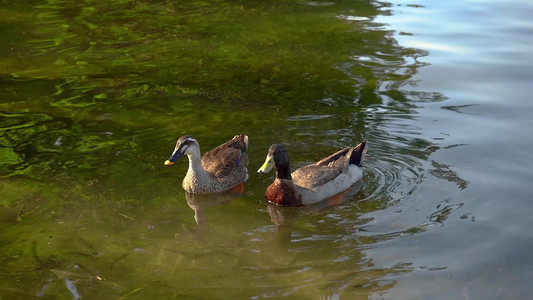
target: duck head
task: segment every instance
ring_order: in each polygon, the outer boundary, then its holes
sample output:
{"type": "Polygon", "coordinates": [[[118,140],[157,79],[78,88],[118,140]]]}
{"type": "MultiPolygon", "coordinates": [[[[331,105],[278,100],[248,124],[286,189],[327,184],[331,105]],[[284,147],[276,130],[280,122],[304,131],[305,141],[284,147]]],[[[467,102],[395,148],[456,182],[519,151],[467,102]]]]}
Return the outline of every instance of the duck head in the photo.
{"type": "Polygon", "coordinates": [[[184,135],[179,138],[176,144],[175,149],[169,159],[165,161],[165,165],[171,165],[181,157],[184,155],[192,156],[198,154],[199,156],[200,150],[199,145],[197,141],[193,136],[189,135],[184,135]]]}
{"type": "Polygon", "coordinates": [[[257,172],[260,173],[266,173],[270,171],[274,166],[276,169],[276,174],[277,178],[282,179],[287,179],[292,180],[291,176],[290,167],[290,163],[288,154],[284,145],[279,144],[275,144],[270,147],[264,163],[257,172]]]}

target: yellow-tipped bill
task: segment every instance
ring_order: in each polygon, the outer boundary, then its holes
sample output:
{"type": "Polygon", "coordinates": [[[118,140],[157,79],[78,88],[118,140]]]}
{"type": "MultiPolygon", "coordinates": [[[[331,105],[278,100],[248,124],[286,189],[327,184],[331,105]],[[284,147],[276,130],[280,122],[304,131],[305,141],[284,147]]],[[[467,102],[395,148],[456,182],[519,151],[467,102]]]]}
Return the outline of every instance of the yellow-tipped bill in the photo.
{"type": "Polygon", "coordinates": [[[168,166],[169,165],[173,165],[175,161],[177,161],[180,157],[184,155],[177,147],[172,154],[172,156],[167,160],[166,160],[164,164],[168,166]]]}
{"type": "Polygon", "coordinates": [[[266,159],[263,165],[259,168],[257,172],[260,173],[266,173],[270,171],[274,166],[275,165],[274,162],[273,158],[269,155],[267,155],[266,159]]]}

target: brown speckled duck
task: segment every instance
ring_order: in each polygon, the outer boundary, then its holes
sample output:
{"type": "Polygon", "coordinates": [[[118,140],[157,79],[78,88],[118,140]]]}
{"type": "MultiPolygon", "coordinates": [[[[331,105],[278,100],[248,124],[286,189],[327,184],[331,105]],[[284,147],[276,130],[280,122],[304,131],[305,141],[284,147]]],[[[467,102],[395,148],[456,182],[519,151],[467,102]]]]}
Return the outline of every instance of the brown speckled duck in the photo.
{"type": "Polygon", "coordinates": [[[276,177],[274,181],[266,190],[265,196],[268,201],[281,206],[298,206],[309,205],[315,203],[344,192],[362,178],[362,163],[367,150],[366,140],[355,147],[347,147],[315,163],[300,168],[291,173],[290,168],[290,161],[285,146],[278,144],[272,145],[269,149],[265,162],[257,172],[264,173],[270,171],[274,166],[276,170],[276,177]]]}
{"type": "Polygon", "coordinates": [[[174,151],[169,159],[165,161],[165,165],[171,165],[183,155],[187,155],[189,160],[189,167],[185,177],[182,183],[183,188],[189,193],[198,194],[216,193],[230,190],[238,192],[242,192],[244,188],[244,183],[248,178],[248,173],[247,169],[248,161],[247,151],[248,147],[248,136],[241,134],[236,136],[232,139],[201,156],[199,144],[193,136],[189,135],[185,135],[180,137],[177,142],[174,151]]]}

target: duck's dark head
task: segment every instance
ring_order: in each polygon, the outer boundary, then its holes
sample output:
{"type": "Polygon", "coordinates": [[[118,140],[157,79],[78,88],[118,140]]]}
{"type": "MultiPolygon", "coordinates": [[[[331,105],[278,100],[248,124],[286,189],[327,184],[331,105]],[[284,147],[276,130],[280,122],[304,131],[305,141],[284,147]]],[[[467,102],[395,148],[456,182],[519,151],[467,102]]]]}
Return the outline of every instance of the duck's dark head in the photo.
{"type": "Polygon", "coordinates": [[[181,157],[185,154],[192,155],[199,154],[200,150],[199,145],[197,141],[193,136],[189,135],[184,135],[179,138],[176,144],[175,149],[170,158],[165,161],[165,165],[171,165],[181,157]]]}
{"type": "Polygon", "coordinates": [[[258,173],[264,173],[269,172],[275,165],[277,178],[282,179],[291,179],[290,167],[290,163],[288,154],[284,145],[279,144],[275,144],[270,147],[265,161],[263,165],[259,168],[258,173]]]}

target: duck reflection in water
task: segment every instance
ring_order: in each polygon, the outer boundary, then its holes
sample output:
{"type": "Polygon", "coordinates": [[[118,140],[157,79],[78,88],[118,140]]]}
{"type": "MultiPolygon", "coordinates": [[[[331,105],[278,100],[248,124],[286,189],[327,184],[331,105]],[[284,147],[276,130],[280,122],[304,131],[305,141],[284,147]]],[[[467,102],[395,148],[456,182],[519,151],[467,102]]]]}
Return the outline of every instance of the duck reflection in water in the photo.
{"type": "MultiPolygon", "coordinates": [[[[294,207],[280,206],[275,203],[268,202],[266,208],[271,220],[275,225],[275,232],[274,243],[272,246],[283,252],[288,252],[292,238],[292,234],[294,221],[298,216],[308,214],[318,214],[324,209],[337,206],[351,199],[362,189],[363,181],[359,180],[345,192],[323,200],[312,205],[301,207],[294,207]]],[[[279,254],[281,252],[274,252],[279,254]]]]}
{"type": "Polygon", "coordinates": [[[205,211],[207,207],[212,206],[218,205],[222,205],[228,203],[237,198],[243,196],[243,193],[231,192],[227,192],[212,194],[194,194],[185,192],[187,203],[194,212],[194,218],[198,226],[204,227],[206,223],[205,211]]]}

